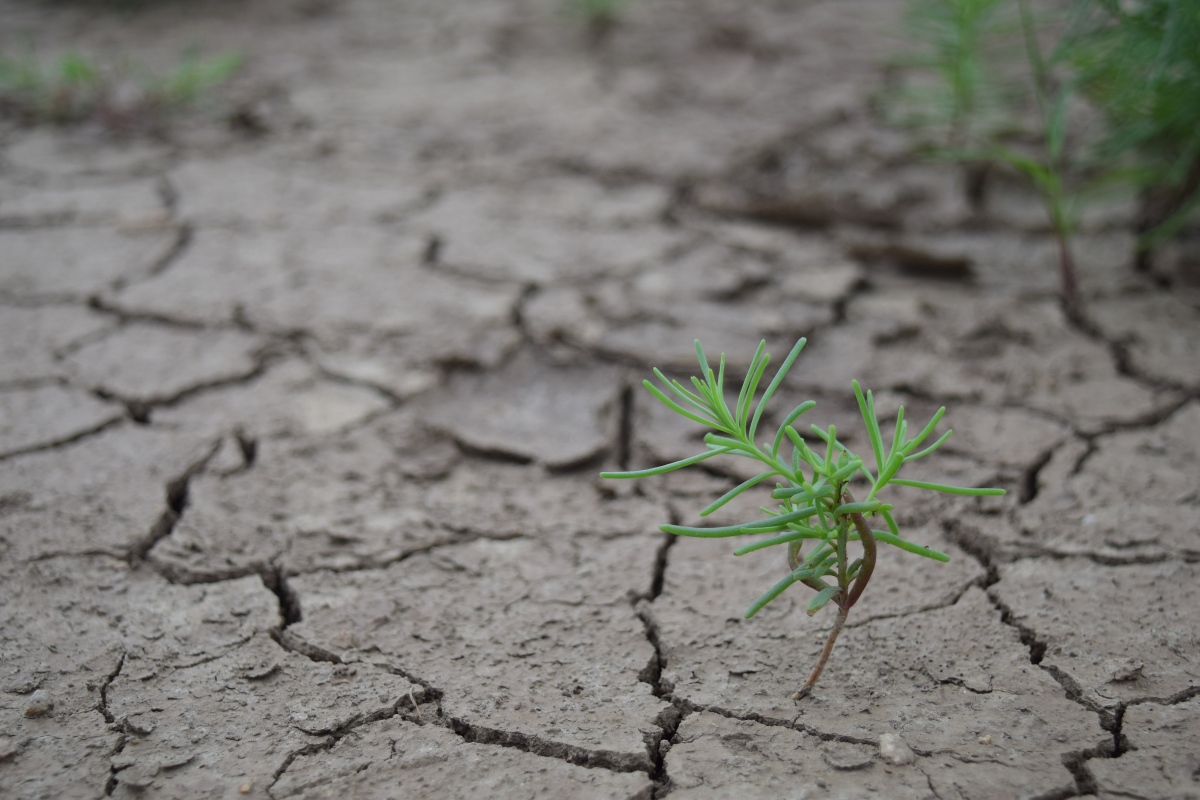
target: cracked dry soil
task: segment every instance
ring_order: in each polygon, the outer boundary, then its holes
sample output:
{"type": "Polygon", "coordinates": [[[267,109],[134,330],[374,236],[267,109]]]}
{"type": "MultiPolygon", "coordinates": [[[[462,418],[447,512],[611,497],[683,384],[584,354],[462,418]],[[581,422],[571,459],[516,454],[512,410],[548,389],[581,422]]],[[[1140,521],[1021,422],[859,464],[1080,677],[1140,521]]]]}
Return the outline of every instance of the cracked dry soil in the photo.
{"type": "Polygon", "coordinates": [[[165,59],[199,39],[251,58],[230,94],[240,129],[205,111],[155,140],[49,128],[0,127],[0,795],[13,798],[192,797],[1183,798],[1200,796],[1200,302],[1194,287],[1195,243],[1160,250],[1150,273],[1133,272],[1129,205],[1088,216],[1077,248],[1093,330],[1071,325],[1054,299],[1054,243],[1031,195],[1003,174],[970,199],[953,168],[921,163],[908,136],[881,126],[871,104],[889,85],[879,54],[893,51],[897,4],[883,0],[642,0],[606,36],[592,37],[550,0],[274,0],[152,5],[121,14],[95,6],[1,1],[0,44],[121,48],[165,59]],[[720,543],[663,538],[658,522],[687,519],[740,477],[736,463],[629,485],[598,481],[599,469],[640,467],[693,454],[698,435],[639,390],[651,365],[686,376],[696,336],[743,368],[760,337],[779,355],[801,334],[812,339],[784,393],[817,397],[821,418],[853,431],[852,376],[875,389],[885,414],[903,401],[918,418],[946,402],[957,437],[916,476],[1008,488],[1002,500],[913,496],[900,521],[912,538],[952,554],[947,566],[888,551],[814,695],[796,705],[788,698],[814,661],[829,622],[785,595],[750,622],[740,612],[784,567],[776,553],[734,560],[720,543]]]}

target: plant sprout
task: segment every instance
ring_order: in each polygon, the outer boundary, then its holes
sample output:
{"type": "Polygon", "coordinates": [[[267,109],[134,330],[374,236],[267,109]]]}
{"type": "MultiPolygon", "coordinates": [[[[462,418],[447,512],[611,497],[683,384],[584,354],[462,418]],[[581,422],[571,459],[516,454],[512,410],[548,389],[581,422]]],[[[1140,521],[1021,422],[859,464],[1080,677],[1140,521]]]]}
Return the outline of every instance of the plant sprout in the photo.
{"type": "Polygon", "coordinates": [[[756,404],[754,400],[770,359],[761,341],[752,360],[732,410],[725,395],[725,357],[722,353],[716,374],[710,366],[698,339],[695,344],[702,377],[692,377],[690,389],[654,370],[663,388],[646,379],[643,384],[655,397],[673,411],[713,430],[705,435],[706,452],[676,462],[645,470],[601,473],[604,478],[624,479],[657,476],[725,454],[761,462],[765,470],[730,490],[699,512],[707,517],[750,488],[773,479],[776,508],[761,508],[767,518],[721,527],[694,527],[665,524],[660,529],[670,534],[701,538],[718,538],[765,535],[733,552],[738,556],[777,546],[786,546],[787,573],[751,605],[744,615],[749,619],[794,584],[800,583],[816,592],[806,606],[810,617],[832,602],[839,611],[815,668],[793,699],[805,698],[818,680],[851,609],[861,597],[873,573],[880,544],[939,561],[949,561],[948,555],[903,538],[882,492],[889,486],[905,486],[961,495],[988,496],[1005,494],[1003,489],[957,487],[897,477],[904,466],[937,450],[952,435],[949,430],[924,448],[946,410],[941,407],[917,434],[910,439],[902,405],[899,409],[890,445],[884,442],[871,391],[864,393],[856,380],[852,384],[870,443],[873,468],[838,440],[836,426],[809,428],[825,447],[812,450],[797,428],[798,419],[817,404],[810,399],[793,408],[770,441],[757,441],[758,429],[766,407],[807,342],[800,338],[756,404]],[[851,482],[865,478],[866,493],[860,501],[850,493],[851,482]],[[862,555],[851,559],[851,544],[856,544],[862,555]],[[880,520],[886,530],[871,527],[880,520]],[[805,555],[805,542],[813,543],[805,555]]]}
{"type": "Polygon", "coordinates": [[[47,66],[39,61],[30,49],[23,57],[10,58],[0,51],[0,113],[9,112],[33,122],[42,120],[63,123],[95,118],[114,123],[126,122],[133,117],[183,107],[196,102],[208,91],[230,79],[241,66],[243,58],[235,53],[207,59],[201,58],[194,52],[187,53],[173,69],[160,74],[137,68],[129,62],[93,59],[75,51],[68,52],[47,66]]]}
{"type": "MultiPolygon", "coordinates": [[[[1082,319],[1075,265],[1071,245],[1081,196],[1095,188],[1084,185],[1089,177],[1072,158],[1067,139],[1067,113],[1073,87],[1070,82],[1055,82],[1050,65],[1041,52],[1035,21],[1027,0],[1015,0],[1029,75],[1016,82],[1003,68],[1006,59],[993,52],[997,40],[1004,39],[1010,0],[910,0],[905,22],[911,36],[923,46],[923,52],[905,63],[925,71],[936,80],[931,91],[905,91],[900,94],[909,106],[899,121],[945,133],[934,155],[977,167],[967,184],[974,203],[983,199],[981,165],[1001,164],[1025,176],[1038,192],[1057,242],[1060,290],[1065,311],[1073,319],[1082,319]],[[1036,127],[1024,133],[1014,122],[1028,105],[1036,112],[1036,127]]],[[[1108,183],[1111,176],[1103,175],[1098,183],[1108,183]]]]}
{"type": "Polygon", "coordinates": [[[568,6],[583,15],[590,20],[596,20],[601,19],[611,21],[617,17],[632,0],[567,0],[568,6]]]}
{"type": "Polygon", "coordinates": [[[1073,29],[1060,45],[1060,57],[1074,68],[1081,93],[1103,112],[1106,128],[1095,157],[1108,162],[1131,161],[1134,167],[1129,173],[1133,183],[1144,191],[1137,226],[1143,252],[1180,231],[1200,205],[1200,6],[1178,0],[1075,0],[1073,29]]]}
{"type": "Polygon", "coordinates": [[[1200,19],[1197,3],[1178,0],[1073,0],[1069,25],[1064,15],[1041,24],[1028,0],[909,0],[905,26],[921,52],[899,64],[921,71],[931,85],[910,87],[899,93],[899,108],[891,116],[898,122],[923,128],[938,135],[937,156],[961,162],[968,168],[968,195],[975,204],[982,202],[985,165],[1004,165],[1028,178],[1042,200],[1058,249],[1059,279],[1065,312],[1075,321],[1085,323],[1071,244],[1082,202],[1124,184],[1141,189],[1142,201],[1135,227],[1139,237],[1137,263],[1146,266],[1147,250],[1180,231],[1200,209],[1200,19]],[[1015,20],[1024,47],[1023,59],[1007,54],[1002,46],[1015,20]],[[1041,49],[1048,32],[1058,43],[1047,55],[1041,49]],[[1074,119],[1085,109],[1097,119],[1085,125],[1074,119]],[[1023,61],[1024,77],[1016,81],[1012,65],[1023,61]],[[1033,125],[1019,124],[1031,115],[1033,125]]]}

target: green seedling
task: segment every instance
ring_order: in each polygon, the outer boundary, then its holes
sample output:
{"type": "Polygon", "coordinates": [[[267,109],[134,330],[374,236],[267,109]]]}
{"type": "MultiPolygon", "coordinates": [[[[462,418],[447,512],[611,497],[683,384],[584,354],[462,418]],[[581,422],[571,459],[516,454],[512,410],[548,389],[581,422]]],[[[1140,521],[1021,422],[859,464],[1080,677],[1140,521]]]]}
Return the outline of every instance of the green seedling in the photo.
{"type": "Polygon", "coordinates": [[[896,123],[928,130],[941,148],[955,153],[979,149],[1009,126],[1005,93],[995,79],[989,65],[990,43],[1002,26],[1002,12],[1007,0],[911,0],[903,22],[907,35],[923,46],[920,51],[895,61],[896,66],[925,72],[934,79],[928,83],[905,85],[890,111],[896,123]]]}
{"type": "Polygon", "coordinates": [[[591,45],[597,46],[615,29],[624,10],[631,4],[632,0],[564,0],[566,8],[584,21],[591,45]]]}
{"type": "MultiPolygon", "coordinates": [[[[1140,188],[1144,202],[1136,224],[1141,252],[1179,231],[1200,205],[1200,5],[1182,0],[1074,0],[1071,20],[1035,17],[1028,0],[908,0],[907,29],[921,51],[900,64],[924,73],[932,84],[906,88],[891,116],[895,121],[932,132],[938,141],[933,154],[974,167],[1001,164],[1024,175],[1038,191],[1057,242],[1060,289],[1067,314],[1083,323],[1072,243],[1082,202],[1122,186],[1140,188]],[[1022,55],[1014,58],[1003,45],[1018,31],[1022,55]],[[1100,126],[1079,124],[1084,107],[1099,118],[1100,126]],[[1043,53],[1042,42],[1051,37],[1059,42],[1047,55],[1043,53]],[[1020,63],[1022,76],[1012,71],[1020,63]]],[[[982,198],[981,179],[971,197],[982,198]]]]}
{"type": "Polygon", "coordinates": [[[1075,319],[1081,318],[1071,236],[1075,228],[1080,196],[1090,190],[1067,142],[1067,111],[1072,95],[1072,84],[1056,82],[1040,48],[1035,22],[1027,0],[1016,0],[1015,18],[1023,44],[1026,75],[1016,76],[1006,69],[1012,60],[1004,47],[1014,23],[1013,4],[1010,0],[910,0],[906,21],[908,33],[922,46],[920,54],[901,63],[925,72],[934,79],[932,86],[909,88],[901,94],[901,113],[893,115],[898,122],[932,131],[939,141],[932,150],[935,157],[978,167],[974,172],[978,184],[969,193],[977,200],[983,196],[979,165],[1003,165],[1024,175],[1039,192],[1058,245],[1060,290],[1066,312],[1075,319]],[[1033,110],[1036,121],[1033,130],[1024,130],[1018,122],[1026,110],[1033,110]]]}
{"type": "Polygon", "coordinates": [[[102,62],[75,52],[69,52],[44,66],[31,50],[23,58],[9,58],[0,53],[0,108],[32,122],[66,123],[90,119],[125,121],[183,107],[196,102],[208,91],[229,79],[241,67],[242,59],[239,55],[225,55],[205,60],[190,52],[172,69],[162,75],[134,68],[127,62],[102,62]]]}
{"type": "Polygon", "coordinates": [[[591,21],[600,20],[613,22],[621,12],[630,4],[631,0],[567,0],[568,7],[591,21]]]}
{"type": "Polygon", "coordinates": [[[1096,159],[1112,163],[1128,163],[1131,181],[1142,190],[1142,207],[1136,225],[1142,251],[1174,235],[1193,217],[1200,202],[1200,4],[1178,0],[1136,0],[1122,3],[1115,0],[1076,0],[1071,28],[1060,47],[1059,58],[1073,68],[1081,94],[1102,112],[1106,128],[1097,148],[1096,159]]]}
{"type": "Polygon", "coordinates": [[[818,680],[851,608],[859,601],[872,575],[880,544],[938,561],[949,561],[948,555],[903,538],[884,494],[888,486],[905,486],[960,495],[989,496],[1005,494],[1003,489],[957,487],[899,478],[904,466],[937,450],[952,435],[949,430],[927,445],[946,409],[940,408],[915,436],[909,437],[903,406],[899,409],[890,444],[884,441],[872,394],[852,383],[871,448],[872,468],[838,439],[836,427],[810,426],[817,447],[814,451],[799,431],[798,420],[817,404],[810,399],[792,409],[771,439],[758,441],[758,428],[766,408],[807,342],[801,337],[760,397],[754,402],[770,359],[762,341],[752,360],[732,410],[725,395],[725,357],[722,353],[716,373],[712,370],[698,339],[695,343],[702,377],[691,378],[691,389],[655,370],[662,387],[645,379],[646,390],[673,411],[712,430],[705,436],[706,452],[676,462],[645,470],[601,473],[603,478],[626,479],[656,476],[724,455],[759,461],[764,470],[730,490],[699,513],[707,517],[744,492],[762,483],[773,483],[772,498],[780,503],[774,508],[762,508],[765,518],[719,527],[694,527],[666,524],[660,528],[669,534],[701,538],[753,537],[753,541],[733,551],[738,556],[778,546],[786,550],[787,570],[779,581],[750,605],[744,616],[750,618],[796,583],[815,592],[806,607],[810,617],[831,603],[838,612],[819,659],[802,688],[792,696],[796,701],[807,695],[818,680]],[[852,487],[864,493],[859,500],[850,492],[852,487]]]}
{"type": "Polygon", "coordinates": [[[200,58],[194,51],[187,54],[173,70],[161,78],[148,80],[149,94],[160,99],[163,104],[181,106],[196,102],[204,93],[229,80],[241,67],[244,59],[238,54],[228,54],[210,59],[200,58]]]}

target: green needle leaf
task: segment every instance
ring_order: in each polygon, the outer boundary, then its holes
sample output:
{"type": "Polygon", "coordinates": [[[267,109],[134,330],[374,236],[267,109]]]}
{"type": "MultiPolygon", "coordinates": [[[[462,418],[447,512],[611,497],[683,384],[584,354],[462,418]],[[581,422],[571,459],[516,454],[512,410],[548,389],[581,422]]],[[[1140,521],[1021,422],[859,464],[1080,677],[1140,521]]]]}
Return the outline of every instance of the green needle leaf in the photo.
{"type": "Polygon", "coordinates": [[[824,474],[828,476],[835,472],[833,465],[833,455],[835,448],[834,442],[836,439],[836,426],[831,424],[828,429],[827,436],[823,437],[827,445],[824,466],[824,474]]]}
{"type": "Polygon", "coordinates": [[[763,607],[776,598],[784,591],[800,579],[790,574],[777,583],[769,590],[751,605],[745,613],[745,618],[750,619],[760,611],[763,607]]]}
{"type": "Polygon", "coordinates": [[[707,420],[684,408],[670,398],[648,380],[644,380],[642,385],[666,406],[680,415],[706,426],[707,427],[716,427],[716,423],[711,420],[707,420]]]}
{"type": "Polygon", "coordinates": [[[808,502],[832,495],[832,487],[827,484],[822,484],[819,486],[815,486],[811,489],[806,489],[801,487],[781,488],[772,492],[772,499],[791,499],[797,502],[808,502]]]}
{"type": "Polygon", "coordinates": [[[781,425],[774,441],[771,454],[772,458],[776,458],[787,428],[801,415],[815,406],[817,402],[808,400],[796,407],[785,419],[781,425]]]}
{"type": "Polygon", "coordinates": [[[837,483],[845,480],[850,477],[853,473],[862,467],[862,460],[856,456],[851,461],[828,477],[830,483],[837,483]]]}
{"type": "Polygon", "coordinates": [[[720,454],[730,452],[729,448],[718,448],[704,453],[675,462],[657,467],[638,471],[620,472],[601,472],[600,477],[610,479],[628,479],[648,477],[665,473],[691,465],[720,454]]]}
{"type": "Polygon", "coordinates": [[[734,551],[734,556],[739,556],[781,544],[808,539],[824,539],[824,534],[810,528],[803,528],[800,530],[796,530],[744,546],[734,551]]]}
{"type": "Polygon", "coordinates": [[[901,538],[898,526],[893,517],[888,510],[884,510],[880,512],[888,527],[890,532],[897,538],[901,538]]]}
{"type": "Polygon", "coordinates": [[[781,530],[789,523],[802,521],[815,515],[817,511],[816,506],[808,506],[796,511],[776,516],[754,523],[750,523],[742,526],[743,530],[749,533],[771,532],[775,530],[781,530]]]}
{"type": "Polygon", "coordinates": [[[860,386],[855,379],[852,385],[868,435],[876,461],[876,472],[883,468],[884,462],[883,447],[877,421],[875,417],[873,399],[869,390],[865,398],[860,386]]]}
{"type": "Polygon", "coordinates": [[[670,380],[659,370],[656,367],[653,372],[665,386],[690,405],[705,414],[710,414],[708,406],[704,403],[702,398],[688,391],[677,381],[670,380]]]}
{"type": "Polygon", "coordinates": [[[712,372],[698,337],[694,342],[695,348],[702,375],[707,376],[712,372]]]}
{"type": "Polygon", "coordinates": [[[832,600],[835,595],[839,592],[839,588],[835,586],[829,586],[819,592],[809,602],[806,609],[806,613],[811,617],[832,600]]]}
{"type": "Polygon", "coordinates": [[[662,524],[659,529],[670,534],[695,538],[726,538],[754,533],[761,533],[761,530],[747,530],[745,525],[739,525],[705,528],[675,525],[671,524],[662,524]]]}
{"type": "MultiPolygon", "coordinates": [[[[757,428],[761,417],[769,401],[782,382],[805,345],[807,340],[802,337],[796,343],[768,386],[755,411],[749,430],[749,437],[751,441],[755,440],[757,428]]],[[[784,424],[790,424],[796,417],[792,416],[784,424]]]]}
{"type": "Polygon", "coordinates": [[[892,484],[924,489],[959,495],[972,496],[1001,496],[1006,494],[1005,489],[993,488],[978,488],[958,487],[927,482],[902,479],[892,479],[892,484]]]}
{"type": "MultiPolygon", "coordinates": [[[[840,441],[833,439],[836,446],[842,450],[846,457],[852,457],[859,460],[860,464],[858,468],[872,484],[876,483],[875,477],[867,467],[862,464],[862,459],[856,456],[840,441]]],[[[810,426],[811,430],[828,443],[831,439],[828,431],[824,431],[818,426],[814,424],[810,426]]],[[[830,426],[831,430],[835,426],[830,426]]]]}
{"type": "Polygon", "coordinates": [[[760,482],[778,473],[774,469],[760,474],[740,484],[723,495],[717,500],[699,512],[700,516],[707,516],[714,512],[739,495],[746,490],[756,485],[760,482]]]}
{"type": "Polygon", "coordinates": [[[902,404],[897,411],[897,419],[892,442],[891,447],[888,452],[888,460],[890,461],[893,455],[898,452],[898,448],[901,447],[904,441],[904,435],[906,428],[904,420],[904,408],[902,404]]]}
{"type": "Polygon", "coordinates": [[[784,431],[795,447],[797,452],[804,461],[814,468],[816,475],[823,467],[823,462],[807,445],[795,428],[789,425],[784,428],[784,431]]]}
{"type": "Polygon", "coordinates": [[[933,444],[919,452],[905,457],[905,462],[914,461],[927,455],[935,451],[950,438],[954,429],[949,429],[933,444]]]}
{"type": "Polygon", "coordinates": [[[914,449],[932,433],[943,416],[946,410],[943,405],[935,413],[926,426],[917,437],[905,443],[903,447],[903,451],[906,455],[914,449]]]}
{"type": "Polygon", "coordinates": [[[886,531],[873,530],[873,534],[876,540],[896,547],[902,550],[942,562],[948,562],[951,558],[946,554],[931,548],[911,542],[886,531]]]}
{"type": "MultiPolygon", "coordinates": [[[[873,513],[882,509],[884,505],[881,501],[875,500],[870,501],[866,501],[842,504],[835,509],[835,515],[843,516],[856,513],[861,514],[866,514],[873,513]]],[[[892,507],[888,506],[889,510],[892,507]]]]}
{"type": "Polygon", "coordinates": [[[763,374],[770,360],[769,354],[765,354],[759,362],[757,367],[751,379],[746,396],[740,409],[740,423],[747,434],[747,438],[753,441],[753,437],[750,433],[748,425],[750,409],[750,406],[756,393],[763,374]]]}
{"type": "Polygon", "coordinates": [[[753,394],[751,387],[753,378],[759,368],[759,364],[766,344],[765,340],[761,340],[748,368],[746,375],[741,386],[736,406],[735,420],[740,430],[745,428],[744,408],[748,406],[747,391],[751,391],[750,396],[752,400],[753,394]]]}

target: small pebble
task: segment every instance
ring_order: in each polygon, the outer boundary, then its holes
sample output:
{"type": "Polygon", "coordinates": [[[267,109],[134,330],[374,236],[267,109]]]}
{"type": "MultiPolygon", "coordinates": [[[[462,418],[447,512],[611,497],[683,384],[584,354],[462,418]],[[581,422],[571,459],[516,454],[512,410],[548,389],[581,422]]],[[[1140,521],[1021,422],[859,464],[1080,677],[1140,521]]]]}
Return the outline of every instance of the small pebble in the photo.
{"type": "Polygon", "coordinates": [[[30,696],[29,700],[24,709],[24,716],[27,718],[36,718],[45,716],[54,708],[54,702],[46,691],[39,689],[30,696]]]}
{"type": "Polygon", "coordinates": [[[141,790],[148,788],[154,781],[159,772],[158,764],[150,764],[136,763],[128,768],[117,773],[117,778],[120,783],[132,789],[141,790]]]}
{"type": "Polygon", "coordinates": [[[993,740],[992,735],[983,735],[978,738],[978,742],[984,745],[988,745],[992,744],[993,740]]]}
{"type": "Polygon", "coordinates": [[[0,736],[0,762],[4,761],[20,753],[20,748],[16,741],[8,737],[0,736]]]}
{"type": "Polygon", "coordinates": [[[1130,682],[1138,680],[1141,676],[1144,669],[1144,663],[1130,658],[1115,658],[1105,661],[1104,666],[1109,682],[1130,682]]]}
{"type": "Polygon", "coordinates": [[[238,788],[238,792],[242,794],[247,794],[252,791],[253,783],[248,782],[241,784],[238,788]]]}
{"type": "Polygon", "coordinates": [[[892,733],[885,733],[880,736],[879,745],[880,755],[887,763],[898,766],[913,764],[917,758],[915,754],[899,735],[892,733]]]}

